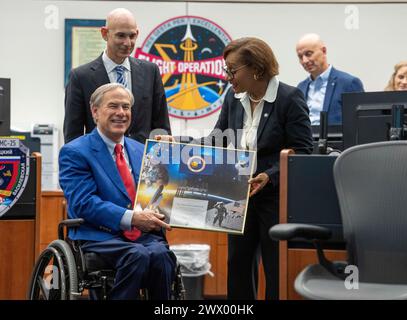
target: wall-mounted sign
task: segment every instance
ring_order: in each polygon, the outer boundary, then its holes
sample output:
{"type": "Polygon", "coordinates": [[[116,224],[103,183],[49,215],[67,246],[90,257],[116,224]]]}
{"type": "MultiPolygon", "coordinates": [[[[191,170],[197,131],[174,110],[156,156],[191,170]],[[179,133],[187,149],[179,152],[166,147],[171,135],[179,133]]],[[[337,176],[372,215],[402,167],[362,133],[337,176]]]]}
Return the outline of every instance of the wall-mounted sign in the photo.
{"type": "Polygon", "coordinates": [[[141,47],[136,50],[135,57],[153,62],[159,66],[163,81],[170,115],[177,118],[192,119],[205,117],[217,111],[222,105],[225,93],[228,86],[223,70],[224,63],[222,55],[224,47],[231,41],[230,36],[219,25],[205,18],[193,16],[182,16],[165,21],[154,29],[146,38],[141,47]]]}
{"type": "Polygon", "coordinates": [[[67,85],[69,73],[72,69],[96,59],[103,51],[105,49],[106,43],[102,37],[100,30],[102,26],[105,26],[105,20],[81,19],[65,19],[65,85],[67,85]]]}
{"type": "Polygon", "coordinates": [[[19,139],[5,139],[1,138],[0,141],[0,217],[6,213],[21,196],[26,186],[29,175],[29,150],[21,143],[19,139]]]}

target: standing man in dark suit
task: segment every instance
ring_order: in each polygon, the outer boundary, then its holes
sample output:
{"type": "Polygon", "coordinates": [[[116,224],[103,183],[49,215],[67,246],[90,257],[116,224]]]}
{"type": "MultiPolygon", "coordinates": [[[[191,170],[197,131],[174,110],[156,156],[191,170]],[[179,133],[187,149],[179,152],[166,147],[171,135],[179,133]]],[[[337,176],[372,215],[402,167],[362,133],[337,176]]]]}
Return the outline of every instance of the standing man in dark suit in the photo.
{"type": "Polygon", "coordinates": [[[132,93],[121,84],[109,83],[98,88],[92,95],[90,100],[92,116],[97,126],[92,132],[64,145],[59,154],[60,184],[67,200],[69,218],[82,218],[86,221],[79,228],[70,231],[69,236],[72,240],[81,240],[83,252],[96,252],[116,273],[114,284],[108,295],[108,299],[137,299],[141,287],[148,288],[150,299],[169,299],[174,276],[175,260],[160,228],[171,229],[163,220],[164,216],[153,210],[133,210],[136,191],[136,185],[140,172],[144,148],[143,144],[123,136],[131,122],[131,109],[134,101],[132,93]]]}
{"type": "Polygon", "coordinates": [[[132,109],[132,121],[126,135],[142,143],[149,137],[151,131],[156,130],[155,133],[160,133],[170,132],[170,126],[165,93],[158,67],[152,63],[130,57],[134,49],[136,40],[139,32],[135,19],[131,12],[126,9],[118,8],[109,13],[106,20],[106,26],[101,28],[101,35],[107,43],[106,50],[95,60],[71,71],[68,84],[66,88],[65,101],[64,138],[66,143],[86,133],[90,133],[95,126],[93,121],[89,105],[90,96],[99,86],[111,82],[117,82],[122,84],[132,92],[135,100],[132,109]]]}
{"type": "Polygon", "coordinates": [[[349,74],[338,70],[332,67],[327,60],[327,48],[323,42],[317,34],[306,34],[301,38],[297,44],[296,49],[300,64],[311,76],[299,83],[297,87],[302,91],[306,99],[308,107],[310,108],[310,117],[312,125],[319,125],[321,111],[328,111],[328,125],[342,125],[342,93],[349,92],[364,92],[363,84],[360,79],[349,74]]]}

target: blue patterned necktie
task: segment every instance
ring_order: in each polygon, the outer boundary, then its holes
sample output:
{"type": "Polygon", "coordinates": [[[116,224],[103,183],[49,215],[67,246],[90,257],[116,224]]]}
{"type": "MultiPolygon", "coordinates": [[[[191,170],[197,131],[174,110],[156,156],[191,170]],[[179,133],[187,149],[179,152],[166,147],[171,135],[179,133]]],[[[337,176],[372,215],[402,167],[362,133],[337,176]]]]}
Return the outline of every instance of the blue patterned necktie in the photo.
{"type": "Polygon", "coordinates": [[[121,65],[119,65],[115,67],[115,70],[117,74],[117,83],[119,83],[127,87],[127,85],[125,77],[125,68],[121,65]]]}

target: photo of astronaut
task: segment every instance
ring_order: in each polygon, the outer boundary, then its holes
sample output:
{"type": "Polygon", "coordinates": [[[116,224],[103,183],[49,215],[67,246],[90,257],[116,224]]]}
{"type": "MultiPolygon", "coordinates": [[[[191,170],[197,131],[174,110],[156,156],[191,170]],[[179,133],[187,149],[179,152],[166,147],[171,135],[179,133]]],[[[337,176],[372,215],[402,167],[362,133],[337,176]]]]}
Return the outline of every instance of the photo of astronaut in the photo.
{"type": "Polygon", "coordinates": [[[143,208],[147,207],[159,210],[165,217],[166,222],[175,227],[209,230],[232,233],[243,233],[249,193],[249,186],[248,181],[253,174],[255,162],[255,152],[251,151],[169,142],[147,140],[138,186],[136,200],[136,206],[143,208]]]}

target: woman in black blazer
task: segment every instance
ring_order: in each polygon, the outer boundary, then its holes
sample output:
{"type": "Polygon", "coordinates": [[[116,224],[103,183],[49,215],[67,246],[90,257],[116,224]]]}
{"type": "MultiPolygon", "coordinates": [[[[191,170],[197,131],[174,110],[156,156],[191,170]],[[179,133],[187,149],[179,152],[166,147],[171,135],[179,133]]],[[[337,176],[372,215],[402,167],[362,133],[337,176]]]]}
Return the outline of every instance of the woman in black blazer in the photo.
{"type": "Polygon", "coordinates": [[[292,148],[297,153],[311,153],[313,148],[311,127],[308,108],[301,92],[297,88],[284,84],[277,79],[278,63],[271,48],[262,40],[254,38],[242,38],[230,42],[224,51],[227,79],[233,87],[227,94],[217,123],[214,128],[223,131],[231,128],[235,133],[235,147],[257,150],[257,170],[251,182],[251,191],[245,226],[244,235],[228,235],[228,299],[255,299],[257,295],[258,253],[260,248],[266,279],[266,299],[278,299],[278,243],[269,239],[268,232],[270,227],[279,222],[279,154],[283,148],[292,148]]]}
{"type": "Polygon", "coordinates": [[[269,239],[268,232],[271,226],[278,223],[279,195],[279,158],[281,149],[292,148],[297,153],[311,153],[313,148],[311,127],[308,108],[300,90],[279,81],[277,77],[278,71],[278,63],[271,48],[262,40],[255,38],[242,38],[233,41],[226,46],[223,56],[226,62],[225,73],[232,87],[226,95],[219,118],[212,133],[203,139],[203,143],[225,146],[231,142],[236,148],[257,150],[257,168],[253,178],[248,181],[251,185],[250,198],[245,224],[244,235],[228,235],[228,299],[256,299],[259,252],[261,253],[266,279],[266,299],[278,299],[278,243],[269,239]]]}

